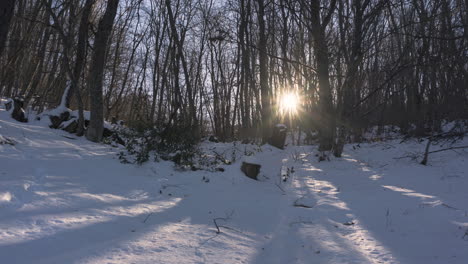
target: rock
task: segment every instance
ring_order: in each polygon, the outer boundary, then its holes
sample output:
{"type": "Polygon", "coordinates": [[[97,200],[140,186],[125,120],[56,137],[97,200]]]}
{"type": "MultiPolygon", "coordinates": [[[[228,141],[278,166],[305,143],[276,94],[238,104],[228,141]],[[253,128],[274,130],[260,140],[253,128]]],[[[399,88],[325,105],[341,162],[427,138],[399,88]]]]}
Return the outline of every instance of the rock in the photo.
{"type": "Polygon", "coordinates": [[[9,101],[6,103],[5,102],[5,107],[6,111],[10,111],[11,107],[12,109],[13,101],[11,100],[9,101]]]}
{"type": "Polygon", "coordinates": [[[258,180],[257,177],[260,171],[261,165],[244,161],[241,166],[241,170],[246,176],[255,180],[258,180]]]}
{"type": "Polygon", "coordinates": [[[64,112],[59,115],[61,116],[53,116],[55,115],[49,116],[49,118],[52,124],[49,127],[51,128],[58,129],[62,123],[62,122],[67,121],[70,119],[70,113],[67,111],[64,112]]]}
{"type": "Polygon", "coordinates": [[[78,128],[78,123],[76,119],[74,120],[64,127],[63,130],[68,132],[71,133],[76,133],[78,128]]]}
{"type": "Polygon", "coordinates": [[[6,110],[10,110],[13,106],[13,110],[11,114],[12,118],[20,122],[26,122],[28,121],[26,117],[25,118],[25,113],[23,109],[23,107],[24,103],[22,99],[16,98],[14,98],[11,104],[10,102],[6,104],[6,110]],[[8,107],[8,105],[7,104],[10,104],[8,107]]]}
{"type": "Polygon", "coordinates": [[[1,135],[0,136],[0,145],[4,145],[8,144],[9,145],[13,145],[11,146],[15,145],[15,142],[11,139],[7,137],[5,137],[1,135]]]}
{"type": "Polygon", "coordinates": [[[272,137],[270,138],[270,142],[269,142],[271,145],[281,149],[285,149],[284,148],[286,137],[287,128],[285,125],[281,124],[277,124],[273,129],[272,137]]]}
{"type": "Polygon", "coordinates": [[[211,142],[218,143],[219,141],[217,137],[212,135],[211,135],[208,140],[211,142]]]}

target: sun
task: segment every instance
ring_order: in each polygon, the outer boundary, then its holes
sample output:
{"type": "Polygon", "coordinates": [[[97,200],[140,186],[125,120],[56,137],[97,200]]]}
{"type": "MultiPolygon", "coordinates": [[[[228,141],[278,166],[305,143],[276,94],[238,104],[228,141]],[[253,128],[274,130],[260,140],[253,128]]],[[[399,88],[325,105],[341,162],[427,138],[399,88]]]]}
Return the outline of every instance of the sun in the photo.
{"type": "Polygon", "coordinates": [[[299,95],[293,92],[287,92],[280,96],[279,101],[279,109],[281,114],[284,115],[293,115],[297,114],[300,102],[299,95]]]}

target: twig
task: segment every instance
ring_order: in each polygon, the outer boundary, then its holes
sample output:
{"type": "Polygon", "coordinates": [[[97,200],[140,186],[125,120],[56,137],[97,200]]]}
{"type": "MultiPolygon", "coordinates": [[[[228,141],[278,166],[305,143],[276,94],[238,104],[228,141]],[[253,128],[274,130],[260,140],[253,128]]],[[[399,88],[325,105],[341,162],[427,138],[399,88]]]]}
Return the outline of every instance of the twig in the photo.
{"type": "Polygon", "coordinates": [[[296,203],[294,203],[294,206],[297,207],[308,208],[312,208],[312,207],[307,205],[296,203]]]}
{"type": "Polygon", "coordinates": [[[221,226],[217,224],[217,220],[221,220],[226,221],[230,219],[234,213],[234,210],[232,210],[231,213],[227,214],[226,212],[226,217],[222,218],[218,217],[219,218],[214,218],[213,221],[215,225],[215,226],[217,229],[216,233],[218,234],[221,233],[220,228],[220,227],[224,227],[225,226],[221,226]]]}
{"type": "Polygon", "coordinates": [[[275,184],[283,193],[287,193],[285,191],[279,184],[275,183],[275,184]]]}
{"type": "Polygon", "coordinates": [[[226,226],[222,225],[219,225],[219,227],[220,227],[234,231],[239,233],[243,234],[243,232],[239,230],[226,226]]]}
{"type": "Polygon", "coordinates": [[[421,155],[417,153],[412,153],[410,154],[405,156],[397,157],[392,158],[396,160],[407,158],[412,158],[410,159],[415,160],[421,155]]]}
{"type": "Polygon", "coordinates": [[[460,210],[460,209],[453,207],[445,203],[440,204],[445,207],[450,209],[457,210],[457,211],[460,210]]]}
{"type": "Polygon", "coordinates": [[[226,218],[214,218],[213,221],[215,225],[215,226],[217,229],[216,234],[220,234],[221,233],[218,223],[217,225],[217,220],[222,220],[226,221],[226,218]]]}
{"type": "Polygon", "coordinates": [[[309,208],[313,208],[313,206],[305,205],[307,204],[299,203],[300,198],[301,199],[305,197],[303,196],[295,200],[294,204],[292,205],[295,207],[309,208]]]}
{"type": "Polygon", "coordinates": [[[294,222],[290,222],[289,225],[290,227],[297,224],[312,225],[315,223],[311,221],[296,221],[294,222]]]}
{"type": "Polygon", "coordinates": [[[391,224],[390,211],[389,207],[388,209],[387,207],[386,216],[386,229],[388,229],[391,224]]]}
{"type": "Polygon", "coordinates": [[[151,214],[150,212],[144,220],[143,223],[147,223],[146,222],[152,214],[152,211],[151,214]]]}

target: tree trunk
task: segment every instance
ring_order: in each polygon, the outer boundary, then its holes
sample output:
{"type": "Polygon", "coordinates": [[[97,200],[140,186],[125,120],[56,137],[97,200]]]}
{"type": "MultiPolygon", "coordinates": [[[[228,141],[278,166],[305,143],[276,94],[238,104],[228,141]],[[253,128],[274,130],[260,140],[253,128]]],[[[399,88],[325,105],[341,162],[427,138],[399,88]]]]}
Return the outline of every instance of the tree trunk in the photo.
{"type": "Polygon", "coordinates": [[[108,0],[107,7],[105,13],[102,19],[100,20],[94,43],[94,48],[88,79],[88,87],[90,95],[90,107],[91,113],[89,126],[87,130],[86,137],[91,141],[98,142],[102,140],[103,130],[104,130],[103,105],[103,78],[106,52],[108,45],[108,40],[111,33],[118,6],[119,0],[108,0]]]}
{"type": "Polygon", "coordinates": [[[270,137],[271,125],[270,93],[269,85],[268,82],[269,78],[268,70],[267,39],[265,25],[265,6],[263,0],[257,0],[258,6],[258,12],[259,34],[259,42],[258,46],[259,52],[260,79],[261,102],[262,108],[261,112],[262,124],[262,143],[267,143],[270,137]]]}
{"type": "Polygon", "coordinates": [[[319,137],[320,144],[319,147],[319,151],[330,151],[333,146],[335,130],[335,124],[332,98],[332,94],[329,77],[329,67],[328,48],[325,37],[325,32],[326,24],[322,24],[320,17],[320,1],[312,1],[311,6],[311,12],[312,34],[314,41],[314,53],[317,65],[317,72],[319,84],[319,104],[320,114],[319,137]]]}
{"type": "Polygon", "coordinates": [[[66,106],[69,107],[72,95],[75,94],[77,100],[79,113],[77,133],[78,136],[82,136],[84,133],[84,128],[85,122],[83,113],[84,109],[81,94],[79,90],[79,84],[80,76],[82,72],[85,62],[86,50],[86,44],[88,39],[88,35],[89,19],[92,9],[95,0],[86,0],[80,23],[78,35],[78,42],[76,59],[73,71],[73,76],[74,82],[72,82],[71,86],[67,95],[66,106]]]}
{"type": "Polygon", "coordinates": [[[14,12],[15,2],[17,0],[4,0],[0,1],[0,55],[1,57],[3,51],[9,30],[9,26],[14,12]]]}

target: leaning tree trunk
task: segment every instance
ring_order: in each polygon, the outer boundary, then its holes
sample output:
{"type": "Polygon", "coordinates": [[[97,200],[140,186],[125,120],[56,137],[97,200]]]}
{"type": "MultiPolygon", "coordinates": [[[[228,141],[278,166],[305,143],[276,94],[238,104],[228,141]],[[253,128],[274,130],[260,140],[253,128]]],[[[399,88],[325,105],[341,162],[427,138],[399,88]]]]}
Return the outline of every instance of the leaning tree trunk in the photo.
{"type": "Polygon", "coordinates": [[[84,133],[84,124],[85,122],[83,113],[84,109],[81,95],[79,89],[80,76],[84,67],[86,54],[86,45],[88,38],[89,19],[92,9],[95,0],[86,0],[81,19],[79,27],[78,37],[78,41],[76,59],[73,71],[73,77],[74,81],[71,85],[66,98],[66,106],[69,107],[72,95],[75,94],[77,100],[79,111],[77,135],[81,137],[84,133]]]}
{"type": "Polygon", "coordinates": [[[119,0],[108,0],[107,7],[105,13],[102,19],[100,20],[96,34],[94,47],[88,80],[88,85],[90,96],[90,107],[91,113],[89,126],[87,130],[86,136],[88,140],[96,142],[101,142],[104,129],[103,106],[103,77],[105,62],[105,58],[108,40],[111,33],[117,11],[119,0]]]}
{"type": "Polygon", "coordinates": [[[14,12],[15,0],[4,0],[0,1],[0,55],[1,57],[4,48],[8,33],[9,29],[10,22],[14,12]]]}

